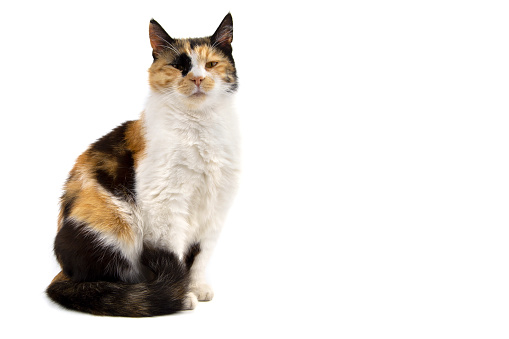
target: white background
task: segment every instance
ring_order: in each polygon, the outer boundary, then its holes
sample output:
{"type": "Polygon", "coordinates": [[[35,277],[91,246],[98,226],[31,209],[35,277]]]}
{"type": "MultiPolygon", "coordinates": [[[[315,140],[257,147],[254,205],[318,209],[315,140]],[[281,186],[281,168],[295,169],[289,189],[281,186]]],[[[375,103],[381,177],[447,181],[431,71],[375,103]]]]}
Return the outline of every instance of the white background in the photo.
{"type": "Polygon", "coordinates": [[[509,10],[503,1],[281,1],[100,1],[5,1],[0,5],[1,181],[1,337],[118,338],[292,338],[298,336],[312,338],[507,338],[509,334],[509,215],[509,98],[509,10]],[[61,188],[76,157],[92,142],[123,121],[138,118],[148,93],[146,72],[152,60],[148,34],[148,21],[154,16],[174,38],[211,35],[229,10],[234,17],[234,51],[240,82],[237,104],[243,134],[244,170],[241,187],[209,270],[216,295],[212,302],[199,304],[196,310],[170,316],[147,319],[127,319],[89,316],[61,309],[47,300],[43,291],[59,270],[52,252],[61,188]]]}

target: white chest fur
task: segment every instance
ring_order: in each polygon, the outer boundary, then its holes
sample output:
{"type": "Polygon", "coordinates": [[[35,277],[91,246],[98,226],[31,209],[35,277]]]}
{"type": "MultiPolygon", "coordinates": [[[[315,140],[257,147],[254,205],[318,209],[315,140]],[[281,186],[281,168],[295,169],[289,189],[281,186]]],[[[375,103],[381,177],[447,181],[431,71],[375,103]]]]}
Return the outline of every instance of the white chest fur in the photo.
{"type": "Polygon", "coordinates": [[[182,257],[190,244],[200,242],[205,237],[213,237],[220,229],[236,189],[239,169],[239,145],[237,125],[234,112],[230,105],[226,103],[213,109],[193,114],[169,107],[155,97],[150,97],[144,116],[147,143],[146,154],[139,163],[136,176],[136,191],[143,222],[142,226],[144,241],[170,249],[182,257]]]}

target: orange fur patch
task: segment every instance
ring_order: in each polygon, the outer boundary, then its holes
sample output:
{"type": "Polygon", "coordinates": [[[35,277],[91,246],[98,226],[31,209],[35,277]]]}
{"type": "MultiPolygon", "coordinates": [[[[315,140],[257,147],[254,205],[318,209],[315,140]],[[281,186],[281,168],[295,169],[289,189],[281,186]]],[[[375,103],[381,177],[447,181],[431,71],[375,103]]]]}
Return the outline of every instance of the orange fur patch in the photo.
{"type": "Polygon", "coordinates": [[[153,90],[162,90],[171,87],[177,80],[181,76],[180,72],[176,69],[168,65],[166,59],[157,59],[152,65],[149,70],[149,83],[153,90]]]}
{"type": "Polygon", "coordinates": [[[86,222],[93,230],[113,235],[125,243],[130,243],[134,241],[134,236],[131,227],[117,207],[111,200],[111,198],[107,193],[103,192],[95,185],[88,185],[80,191],[73,204],[70,216],[80,221],[86,222]]]}
{"type": "Polygon", "coordinates": [[[69,201],[73,201],[79,193],[81,189],[83,182],[80,178],[81,176],[81,172],[79,169],[85,165],[85,154],[82,154],[77,160],[75,165],[70,173],[69,178],[64,187],[65,194],[61,197],[61,204],[62,206],[59,212],[58,221],[58,226],[57,230],[59,231],[63,225],[64,213],[64,204],[69,201]]]}
{"type": "Polygon", "coordinates": [[[143,125],[144,117],[144,113],[142,113],[141,119],[135,121],[129,125],[126,131],[126,139],[127,147],[133,154],[135,168],[137,168],[139,162],[145,155],[146,146],[145,131],[143,125]]]}

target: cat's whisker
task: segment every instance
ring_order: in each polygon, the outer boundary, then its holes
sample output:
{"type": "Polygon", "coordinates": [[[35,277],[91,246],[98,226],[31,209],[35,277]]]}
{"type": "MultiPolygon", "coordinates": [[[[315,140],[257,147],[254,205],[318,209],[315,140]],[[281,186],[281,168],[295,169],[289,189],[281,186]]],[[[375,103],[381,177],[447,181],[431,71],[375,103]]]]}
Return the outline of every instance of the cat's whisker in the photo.
{"type": "Polygon", "coordinates": [[[168,49],[169,49],[175,53],[175,55],[178,55],[179,53],[179,51],[175,48],[172,46],[163,46],[163,48],[168,49]]]}
{"type": "Polygon", "coordinates": [[[160,46],[166,49],[171,49],[173,51],[178,55],[179,53],[177,49],[169,42],[164,38],[159,35],[156,35],[157,37],[166,43],[166,45],[160,46]]]}

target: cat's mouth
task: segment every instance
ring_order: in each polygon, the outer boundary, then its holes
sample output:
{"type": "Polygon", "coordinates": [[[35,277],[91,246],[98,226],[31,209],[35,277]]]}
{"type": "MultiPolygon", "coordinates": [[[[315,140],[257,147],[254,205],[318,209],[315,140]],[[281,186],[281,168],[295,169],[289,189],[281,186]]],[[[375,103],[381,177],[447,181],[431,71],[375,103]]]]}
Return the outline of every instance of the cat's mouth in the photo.
{"type": "Polygon", "coordinates": [[[200,89],[197,89],[197,90],[189,96],[192,98],[201,98],[206,96],[206,93],[200,89]]]}

